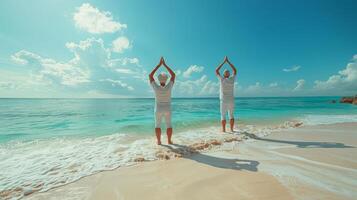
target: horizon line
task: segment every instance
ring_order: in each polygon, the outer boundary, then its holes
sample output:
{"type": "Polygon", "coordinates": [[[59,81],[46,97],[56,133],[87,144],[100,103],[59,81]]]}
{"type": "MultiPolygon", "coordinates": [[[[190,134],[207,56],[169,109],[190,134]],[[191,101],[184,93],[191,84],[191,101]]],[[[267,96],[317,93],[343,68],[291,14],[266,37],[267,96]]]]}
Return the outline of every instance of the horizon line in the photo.
{"type": "MultiPolygon", "coordinates": [[[[155,97],[0,97],[0,99],[155,99],[155,97]]],[[[233,97],[236,98],[297,98],[316,97],[352,97],[355,95],[349,95],[351,96],[345,95],[338,95],[334,96],[328,95],[318,95],[314,96],[310,95],[312,96],[243,96],[233,97]]],[[[219,99],[219,96],[215,97],[172,97],[172,99],[219,99]]]]}

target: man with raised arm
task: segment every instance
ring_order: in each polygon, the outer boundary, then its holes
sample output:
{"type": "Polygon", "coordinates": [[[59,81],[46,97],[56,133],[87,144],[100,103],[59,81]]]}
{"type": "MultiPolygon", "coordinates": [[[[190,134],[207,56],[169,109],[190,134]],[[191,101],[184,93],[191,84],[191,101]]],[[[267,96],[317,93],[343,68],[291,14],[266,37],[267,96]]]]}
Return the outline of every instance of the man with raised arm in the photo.
{"type": "Polygon", "coordinates": [[[234,84],[237,72],[237,71],[233,64],[229,61],[227,56],[226,56],[223,61],[216,69],[216,74],[220,81],[220,105],[221,117],[222,131],[225,132],[226,130],[226,115],[228,111],[230,122],[230,128],[233,133],[234,123],[234,115],[233,117],[234,109],[234,84]],[[223,74],[223,78],[219,72],[221,68],[226,62],[227,62],[232,69],[233,70],[233,74],[231,77],[229,70],[224,70],[223,74]]]}
{"type": "Polygon", "coordinates": [[[175,73],[171,69],[165,62],[163,57],[161,57],[160,62],[153,70],[149,75],[150,83],[155,93],[155,131],[157,139],[157,144],[161,146],[161,124],[163,117],[165,120],[167,131],[167,136],[168,144],[173,144],[171,139],[173,131],[171,124],[171,92],[175,79],[175,73]],[[168,78],[167,73],[162,73],[158,75],[159,85],[155,82],[154,77],[155,72],[159,69],[158,68],[163,65],[167,69],[171,77],[168,83],[166,83],[168,78]]]}

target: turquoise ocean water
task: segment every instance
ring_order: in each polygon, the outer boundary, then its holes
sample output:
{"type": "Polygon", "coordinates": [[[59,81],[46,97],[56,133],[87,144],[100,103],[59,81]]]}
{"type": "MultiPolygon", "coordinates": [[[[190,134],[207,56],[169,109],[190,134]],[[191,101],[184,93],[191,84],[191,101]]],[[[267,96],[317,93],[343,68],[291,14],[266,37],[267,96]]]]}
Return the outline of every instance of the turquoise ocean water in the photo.
{"type": "MultiPolygon", "coordinates": [[[[154,99],[0,99],[0,143],[16,140],[28,140],[59,137],[89,137],[106,135],[115,133],[138,134],[152,134],[154,126],[153,119],[153,115],[154,99]]],[[[277,123],[296,118],[300,118],[309,115],[342,115],[357,114],[357,107],[352,105],[338,103],[334,104],[330,103],[331,99],[338,101],[339,97],[295,97],[293,98],[237,98],[235,105],[235,116],[240,123],[252,124],[277,123]]],[[[194,98],[190,99],[173,99],[172,105],[173,113],[173,126],[177,131],[214,124],[219,125],[220,114],[219,113],[219,100],[216,98],[194,98]]]]}
{"type": "MultiPolygon", "coordinates": [[[[156,160],[155,153],[157,149],[154,138],[154,99],[0,99],[0,191],[12,191],[10,196],[15,199],[22,197],[26,192],[35,190],[44,191],[94,173],[100,171],[133,164],[133,158],[142,157],[148,160],[156,160]]],[[[338,102],[339,97],[289,97],[277,98],[235,98],[235,116],[237,120],[238,129],[251,125],[257,125],[261,127],[281,124],[287,121],[302,121],[305,125],[326,124],[344,122],[357,122],[357,106],[347,104],[331,103],[331,99],[338,102]]],[[[172,117],[174,132],[174,142],[181,143],[215,137],[218,135],[220,122],[219,103],[219,98],[188,98],[186,99],[172,99],[172,105],[173,113],[172,117]]],[[[253,129],[259,134],[260,129],[253,129]]]]}

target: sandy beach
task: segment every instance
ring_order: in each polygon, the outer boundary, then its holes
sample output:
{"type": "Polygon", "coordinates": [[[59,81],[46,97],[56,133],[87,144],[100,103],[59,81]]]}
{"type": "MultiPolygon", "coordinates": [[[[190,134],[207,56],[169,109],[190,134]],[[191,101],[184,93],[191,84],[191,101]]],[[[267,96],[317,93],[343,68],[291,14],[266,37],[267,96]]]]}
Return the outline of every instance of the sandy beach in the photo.
{"type": "MultiPolygon", "coordinates": [[[[112,171],[101,172],[81,179],[75,182],[46,192],[29,195],[24,199],[353,199],[357,194],[357,163],[356,159],[357,136],[356,131],[357,123],[343,123],[330,125],[308,126],[280,131],[265,137],[260,137],[247,133],[240,133],[241,137],[250,138],[241,142],[237,141],[223,144],[217,149],[205,152],[198,152],[178,158],[149,162],[142,162],[135,166],[119,168],[112,171]]],[[[171,152],[179,152],[187,146],[178,145],[166,146],[161,147],[171,152]]]]}

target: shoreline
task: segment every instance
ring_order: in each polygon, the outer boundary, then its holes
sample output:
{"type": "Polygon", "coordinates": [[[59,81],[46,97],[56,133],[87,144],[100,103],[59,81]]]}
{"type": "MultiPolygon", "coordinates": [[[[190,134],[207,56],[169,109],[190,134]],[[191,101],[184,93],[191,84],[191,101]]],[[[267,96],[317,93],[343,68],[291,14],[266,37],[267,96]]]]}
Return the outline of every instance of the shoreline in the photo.
{"type": "MultiPolygon", "coordinates": [[[[259,180],[262,178],[267,181],[268,185],[273,184],[280,193],[285,194],[284,199],[292,199],[296,198],[296,191],[302,190],[314,195],[317,193],[333,196],[337,198],[341,197],[341,194],[336,194],[327,189],[327,191],[313,185],[313,189],[300,186],[298,187],[289,185],[282,178],[277,178],[276,171],[270,169],[264,165],[262,165],[262,161],[257,161],[258,164],[254,162],[249,155],[253,153],[255,157],[263,156],[258,152],[265,151],[266,154],[266,148],[271,152],[270,146],[258,149],[257,145],[251,145],[254,144],[268,142],[274,142],[265,140],[276,140],[275,137],[289,138],[293,135],[296,136],[296,132],[300,132],[305,129],[309,130],[311,129],[317,132],[322,132],[318,130],[322,130],[326,133],[326,126],[329,129],[346,129],[347,133],[352,128],[357,127],[357,123],[337,123],[339,124],[326,125],[302,126],[304,127],[293,129],[281,130],[261,139],[252,137],[252,135],[244,135],[250,138],[248,141],[240,142],[236,139],[228,143],[221,144],[221,147],[209,152],[200,152],[200,149],[208,145],[189,147],[179,147],[170,149],[170,145],[164,145],[164,147],[170,150],[162,153],[161,160],[153,162],[145,162],[141,159],[137,160],[139,162],[144,162],[132,166],[124,167],[120,167],[110,171],[105,170],[88,176],[82,177],[81,179],[57,188],[53,188],[46,192],[35,192],[23,199],[40,199],[45,196],[50,197],[56,193],[57,197],[59,191],[65,191],[74,186],[86,187],[90,188],[88,184],[93,180],[111,173],[118,174],[118,180],[121,176],[125,176],[126,171],[133,171],[136,167],[138,171],[151,169],[152,170],[157,168],[161,165],[166,165],[166,162],[170,163],[175,162],[175,164],[168,164],[167,168],[173,168],[172,171],[180,171],[179,173],[185,174],[184,170],[176,169],[174,165],[185,165],[189,166],[186,170],[197,167],[203,167],[200,165],[206,165],[210,167],[209,172],[213,166],[213,168],[219,168],[218,172],[221,173],[221,170],[231,170],[232,166],[226,167],[227,162],[231,164],[226,157],[232,156],[237,158],[239,156],[240,160],[244,160],[241,166],[243,168],[239,170],[239,174],[236,178],[242,177],[246,176],[246,171],[248,174],[253,173],[252,166],[256,165],[259,174],[256,178],[259,180]],[[184,157],[179,159],[172,159],[177,157],[184,157]],[[171,159],[170,161],[161,161],[166,159],[171,159]],[[221,161],[225,164],[220,165],[221,161]],[[295,187],[295,190],[290,189],[295,187]],[[247,159],[241,159],[242,157],[247,159]],[[200,164],[196,166],[198,162],[200,164]]],[[[296,145],[296,149],[304,148],[305,149],[309,149],[312,145],[311,149],[322,149],[323,151],[330,150],[329,154],[338,152],[338,149],[346,149],[351,151],[356,152],[354,148],[357,144],[349,145],[345,145],[342,143],[310,142],[300,143],[300,146],[290,142],[278,143],[285,145],[296,145]]],[[[341,162],[344,162],[344,166],[340,166],[343,170],[350,169],[354,169],[357,165],[355,162],[347,162],[342,159],[339,160],[327,158],[312,162],[324,163],[324,166],[336,165],[341,162]]],[[[289,157],[302,157],[306,155],[293,148],[278,147],[273,147],[278,151],[274,152],[274,156],[280,156],[288,154],[288,159],[292,159],[289,157]]],[[[321,157],[318,152],[311,152],[315,150],[309,150],[310,157],[303,159],[312,160],[321,157]]],[[[357,170],[351,170],[352,175],[357,177],[357,170]]],[[[305,139],[317,139],[313,137],[307,137],[305,133],[305,139]]],[[[230,180],[229,178],[234,172],[230,172],[226,179],[230,180]]],[[[108,181],[115,185],[116,184],[114,180],[106,180],[108,181]]],[[[166,174],[160,176],[170,176],[170,172],[166,174]]],[[[99,199],[95,195],[90,199],[99,199]]],[[[354,140],[357,137],[352,135],[347,137],[353,137],[354,140]]],[[[107,193],[102,191],[100,195],[104,195],[107,193]]],[[[254,179],[253,176],[248,178],[249,180],[254,179]]],[[[217,144],[216,141],[210,141],[214,144],[217,144]]],[[[351,138],[347,138],[347,142],[351,140],[351,138]]],[[[158,175],[160,175],[160,172],[154,172],[158,175]]],[[[319,136],[324,133],[317,133],[319,136]]],[[[144,177],[150,174],[143,174],[144,177]]],[[[219,182],[225,182],[223,179],[219,182]]],[[[200,179],[204,177],[196,177],[200,179]]],[[[70,197],[62,197],[66,199],[70,197]]],[[[130,190],[130,187],[125,190],[130,190]]],[[[302,162],[300,158],[299,162],[302,162]]],[[[335,139],[339,137],[334,137],[335,139]]],[[[255,198],[260,198],[256,196],[255,198]]]]}
{"type": "MultiPolygon", "coordinates": [[[[189,155],[199,152],[211,151],[212,149],[219,148],[224,142],[234,142],[244,139],[234,133],[217,134],[219,127],[215,126],[210,126],[204,128],[194,129],[176,134],[175,141],[178,144],[183,144],[187,147],[176,147],[178,151],[169,150],[162,146],[157,146],[153,136],[142,137],[138,140],[138,136],[117,134],[93,138],[66,140],[62,138],[57,138],[54,140],[46,140],[33,141],[26,143],[16,143],[11,146],[8,151],[3,151],[8,155],[23,155],[22,159],[17,156],[10,162],[6,162],[4,168],[9,167],[16,166],[19,161],[26,160],[28,156],[35,157],[43,162],[32,163],[26,166],[27,173],[32,174],[33,179],[18,173],[17,170],[8,171],[7,174],[13,174],[5,177],[4,181],[17,181],[10,183],[14,185],[0,191],[0,198],[10,198],[17,199],[35,193],[48,191],[77,181],[84,177],[90,176],[99,172],[111,170],[127,166],[135,165],[139,162],[165,159],[165,160],[189,155]],[[76,158],[76,162],[66,162],[72,160],[76,158]],[[123,144],[128,147],[123,149],[123,144]],[[61,163],[60,160],[66,161],[61,163]],[[67,149],[70,151],[62,151],[67,149]],[[46,152],[53,152],[49,154],[46,152]]],[[[277,126],[251,125],[239,126],[241,130],[265,135],[275,130],[292,127],[296,122],[286,122],[277,126]]]]}

